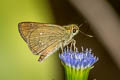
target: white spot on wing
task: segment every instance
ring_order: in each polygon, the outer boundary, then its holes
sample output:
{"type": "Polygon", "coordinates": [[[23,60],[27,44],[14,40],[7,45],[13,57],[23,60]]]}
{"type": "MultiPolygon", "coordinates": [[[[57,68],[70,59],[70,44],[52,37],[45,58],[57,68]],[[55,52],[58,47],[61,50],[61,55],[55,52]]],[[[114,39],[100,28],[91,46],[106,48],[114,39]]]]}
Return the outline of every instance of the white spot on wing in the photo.
{"type": "Polygon", "coordinates": [[[44,43],[41,43],[42,46],[44,43]]]}
{"type": "Polygon", "coordinates": [[[41,31],[40,35],[44,34],[42,33],[41,31]]]}

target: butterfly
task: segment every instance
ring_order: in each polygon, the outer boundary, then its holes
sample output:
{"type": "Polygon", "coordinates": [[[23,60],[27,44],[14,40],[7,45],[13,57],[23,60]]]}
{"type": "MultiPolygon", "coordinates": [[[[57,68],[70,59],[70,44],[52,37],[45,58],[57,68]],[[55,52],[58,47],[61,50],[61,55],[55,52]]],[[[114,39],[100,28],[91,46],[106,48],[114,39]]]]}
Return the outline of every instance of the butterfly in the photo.
{"type": "Polygon", "coordinates": [[[75,24],[66,25],[62,26],[53,24],[48,24],[36,22],[22,22],[18,24],[18,29],[21,36],[28,45],[28,47],[29,47],[33,54],[38,55],[40,56],[38,60],[40,62],[41,62],[46,59],[46,58],[52,54],[56,51],[60,49],[60,47],[63,52],[63,48],[69,44],[73,42],[74,44],[75,42],[76,41],[72,38],[81,30],[79,30],[79,26],[78,26],[75,24]]]}

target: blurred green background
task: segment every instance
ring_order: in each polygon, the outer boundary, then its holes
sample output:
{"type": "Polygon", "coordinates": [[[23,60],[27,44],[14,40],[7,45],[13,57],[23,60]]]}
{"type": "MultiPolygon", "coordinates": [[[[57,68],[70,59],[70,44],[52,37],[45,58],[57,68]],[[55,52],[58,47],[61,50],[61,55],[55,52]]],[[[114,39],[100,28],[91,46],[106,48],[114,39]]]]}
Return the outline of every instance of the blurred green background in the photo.
{"type": "Polygon", "coordinates": [[[48,0],[39,0],[41,1],[33,0],[0,0],[0,80],[61,80],[62,78],[62,77],[58,75],[62,72],[61,71],[58,63],[56,60],[57,56],[55,57],[54,55],[52,56],[43,63],[40,64],[37,60],[38,58],[38,56],[33,55],[31,51],[29,49],[27,45],[23,40],[20,35],[18,31],[18,23],[24,21],[32,21],[44,23],[55,23],[53,15],[51,11],[50,5],[48,2],[48,0]],[[56,65],[57,63],[58,65],[56,65]]]}
{"type": "MultiPolygon", "coordinates": [[[[19,22],[28,21],[38,22],[45,23],[53,23],[61,25],[69,24],[74,23],[78,24],[83,23],[85,19],[84,19],[82,15],[78,13],[76,9],[70,4],[68,0],[0,0],[0,80],[50,80],[64,80],[64,70],[58,58],[58,54],[54,54],[47,59],[42,63],[37,62],[38,57],[32,54],[27,45],[21,37],[18,31],[18,24],[19,22]]],[[[97,38],[95,37],[91,39],[87,38],[83,35],[80,34],[75,37],[77,41],[77,46],[80,50],[80,46],[83,45],[83,46],[92,48],[95,55],[99,57],[100,59],[98,63],[96,63],[95,68],[91,71],[89,79],[92,80],[95,78],[98,80],[119,80],[120,71],[119,70],[111,58],[107,51],[97,38]]],[[[83,28],[81,28],[82,31],[89,34],[93,34],[95,36],[91,29],[90,29],[88,24],[83,28]]]]}

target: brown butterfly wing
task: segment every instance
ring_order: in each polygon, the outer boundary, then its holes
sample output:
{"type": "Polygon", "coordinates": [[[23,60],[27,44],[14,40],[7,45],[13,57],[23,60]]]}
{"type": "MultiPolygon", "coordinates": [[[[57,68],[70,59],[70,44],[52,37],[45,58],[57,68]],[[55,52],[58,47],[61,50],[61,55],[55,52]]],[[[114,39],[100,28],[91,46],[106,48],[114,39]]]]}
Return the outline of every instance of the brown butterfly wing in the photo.
{"type": "MultiPolygon", "coordinates": [[[[26,42],[28,42],[28,39],[32,31],[33,31],[40,27],[44,27],[49,25],[50,26],[58,26],[60,25],[47,24],[35,22],[22,22],[18,24],[18,29],[20,33],[20,34],[25,41],[26,42]]],[[[63,27],[59,28],[62,29],[62,28],[63,27]]]]}
{"type": "MultiPolygon", "coordinates": [[[[49,25],[41,25],[43,26],[39,25],[39,28],[38,28],[31,32],[30,36],[29,37],[29,42],[28,43],[29,47],[33,53],[37,55],[37,54],[41,53],[42,54],[45,50],[46,52],[47,48],[54,44],[56,42],[58,42],[59,43],[62,39],[63,38],[65,33],[65,29],[60,26],[53,25],[49,24],[51,25],[47,24],[49,25]]],[[[48,51],[49,52],[45,53],[43,54],[48,54],[51,52],[48,51]]]]}
{"type": "Polygon", "coordinates": [[[48,47],[42,51],[40,56],[38,60],[40,62],[41,62],[46,59],[46,58],[52,54],[57,50],[58,50],[61,45],[61,42],[59,41],[57,41],[53,43],[48,47]]]}
{"type": "Polygon", "coordinates": [[[26,42],[28,42],[28,39],[31,32],[38,28],[38,24],[40,23],[30,22],[22,22],[18,24],[18,28],[20,33],[22,37],[25,41],[26,42]]]}

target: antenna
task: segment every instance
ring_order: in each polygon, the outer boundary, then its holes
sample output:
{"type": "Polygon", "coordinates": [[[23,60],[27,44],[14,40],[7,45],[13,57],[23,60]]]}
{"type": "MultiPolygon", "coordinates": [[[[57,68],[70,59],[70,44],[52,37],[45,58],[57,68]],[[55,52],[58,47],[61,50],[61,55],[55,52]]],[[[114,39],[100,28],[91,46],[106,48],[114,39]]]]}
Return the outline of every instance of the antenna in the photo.
{"type": "MultiPolygon", "coordinates": [[[[84,35],[88,37],[94,37],[91,35],[87,34],[83,32],[79,29],[79,32],[84,35]]],[[[85,24],[81,24],[79,27],[79,28],[83,26],[85,24]]]]}

